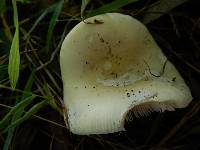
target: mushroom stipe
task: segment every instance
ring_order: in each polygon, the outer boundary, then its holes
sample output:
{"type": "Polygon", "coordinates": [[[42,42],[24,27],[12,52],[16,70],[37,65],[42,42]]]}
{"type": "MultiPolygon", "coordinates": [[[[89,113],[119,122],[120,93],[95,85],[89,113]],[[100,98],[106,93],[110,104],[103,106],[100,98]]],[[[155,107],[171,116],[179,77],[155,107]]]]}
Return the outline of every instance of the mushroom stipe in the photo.
{"type": "Polygon", "coordinates": [[[67,110],[67,114],[65,114],[65,119],[68,125],[68,128],[72,133],[81,135],[100,134],[105,134],[124,131],[124,126],[126,119],[131,120],[130,111],[137,117],[149,116],[153,111],[161,112],[168,111],[173,111],[178,108],[185,108],[191,102],[192,98],[190,90],[173,64],[168,60],[147,29],[142,23],[130,16],[117,13],[109,13],[99,15],[86,19],[75,26],[68,34],[63,42],[60,53],[60,58],[61,72],[63,83],[64,102],[67,110]]]}

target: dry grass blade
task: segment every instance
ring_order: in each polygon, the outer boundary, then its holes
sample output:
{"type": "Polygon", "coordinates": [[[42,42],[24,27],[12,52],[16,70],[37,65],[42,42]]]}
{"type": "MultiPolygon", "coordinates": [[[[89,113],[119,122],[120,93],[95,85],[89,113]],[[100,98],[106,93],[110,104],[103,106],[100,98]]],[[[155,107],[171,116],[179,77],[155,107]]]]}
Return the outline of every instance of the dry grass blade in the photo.
{"type": "Polygon", "coordinates": [[[156,2],[151,6],[151,7],[146,10],[146,14],[144,16],[142,20],[144,24],[147,24],[157,19],[163,15],[167,13],[171,10],[184,3],[188,1],[189,0],[160,0],[156,2]]]}
{"type": "MultiPolygon", "coordinates": [[[[51,125],[57,126],[63,128],[67,129],[66,128],[68,127],[62,125],[58,123],[47,119],[37,115],[34,115],[32,116],[40,120],[47,122],[51,125]]],[[[5,108],[12,109],[13,107],[7,105],[1,104],[0,105],[0,106],[5,108]]],[[[24,112],[26,113],[25,110],[24,112]]]]}
{"type": "Polygon", "coordinates": [[[96,9],[91,11],[90,13],[86,15],[86,18],[100,14],[105,13],[111,12],[112,11],[116,11],[122,7],[127,5],[138,1],[139,0],[115,0],[111,2],[100,7],[96,9]]]}
{"type": "Polygon", "coordinates": [[[198,101],[192,108],[188,113],[186,113],[184,117],[179,121],[175,127],[171,130],[170,131],[166,136],[162,138],[158,144],[157,144],[155,148],[152,148],[152,150],[157,150],[161,149],[162,146],[176,133],[184,124],[196,114],[199,112],[200,108],[200,101],[198,101]]]}

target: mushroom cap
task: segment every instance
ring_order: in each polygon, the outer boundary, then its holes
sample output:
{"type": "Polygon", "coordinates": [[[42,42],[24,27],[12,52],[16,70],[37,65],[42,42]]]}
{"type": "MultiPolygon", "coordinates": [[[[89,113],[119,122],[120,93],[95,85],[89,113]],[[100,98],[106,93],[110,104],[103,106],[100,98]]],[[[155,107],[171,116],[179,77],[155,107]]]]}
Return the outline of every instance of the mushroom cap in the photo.
{"type": "Polygon", "coordinates": [[[116,132],[124,130],[124,124],[127,113],[131,110],[138,117],[147,115],[153,111],[158,111],[162,112],[166,110],[171,111],[177,108],[184,108],[190,103],[192,97],[189,89],[180,75],[172,63],[168,60],[154,40],[145,26],[140,22],[130,16],[117,13],[107,13],[89,18],[75,26],[66,37],[62,45],[60,55],[60,61],[64,92],[64,101],[68,111],[68,116],[69,128],[72,133],[81,135],[98,134],[104,134],[116,132]]]}

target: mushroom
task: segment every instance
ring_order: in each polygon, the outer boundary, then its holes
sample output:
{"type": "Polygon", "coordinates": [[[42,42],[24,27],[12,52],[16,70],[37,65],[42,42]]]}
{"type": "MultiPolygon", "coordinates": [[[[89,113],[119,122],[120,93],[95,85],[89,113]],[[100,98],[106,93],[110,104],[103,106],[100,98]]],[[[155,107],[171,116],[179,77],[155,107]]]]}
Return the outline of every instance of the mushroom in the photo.
{"type": "Polygon", "coordinates": [[[136,117],[140,117],[148,115],[153,111],[163,112],[166,111],[173,111],[177,108],[183,108],[187,106],[192,99],[190,91],[181,76],[172,63],[168,60],[154,40],[145,26],[140,22],[130,16],[117,13],[106,13],[89,18],[75,26],[66,37],[62,45],[60,55],[60,61],[64,92],[64,102],[68,111],[67,115],[70,131],[75,134],[83,135],[112,133],[124,130],[125,119],[129,111],[132,111],[136,117]]]}

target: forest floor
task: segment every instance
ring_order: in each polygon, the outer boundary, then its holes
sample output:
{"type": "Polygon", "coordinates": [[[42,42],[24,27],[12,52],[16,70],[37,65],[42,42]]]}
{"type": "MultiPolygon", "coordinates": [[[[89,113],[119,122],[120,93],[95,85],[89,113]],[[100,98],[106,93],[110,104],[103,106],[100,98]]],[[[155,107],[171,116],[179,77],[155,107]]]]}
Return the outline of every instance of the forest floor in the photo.
{"type": "Polygon", "coordinates": [[[37,149],[60,150],[134,150],[144,150],[149,149],[168,150],[200,150],[200,9],[200,4],[198,0],[159,0],[115,0],[111,1],[105,0],[98,0],[94,1],[84,0],[71,0],[67,1],[61,0],[25,0],[11,1],[1,0],[0,9],[0,116],[0,149],[5,150],[33,150],[37,149]],[[63,93],[62,82],[59,63],[59,53],[62,42],[64,38],[70,30],[84,18],[107,12],[118,12],[130,15],[136,18],[145,24],[170,61],[175,65],[189,87],[193,96],[193,100],[187,108],[179,109],[175,111],[160,113],[153,112],[150,116],[141,118],[134,118],[131,122],[127,122],[125,126],[126,130],[125,132],[103,135],[80,136],[70,133],[66,127],[63,117],[63,93]]]}

